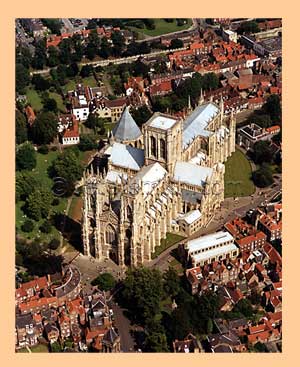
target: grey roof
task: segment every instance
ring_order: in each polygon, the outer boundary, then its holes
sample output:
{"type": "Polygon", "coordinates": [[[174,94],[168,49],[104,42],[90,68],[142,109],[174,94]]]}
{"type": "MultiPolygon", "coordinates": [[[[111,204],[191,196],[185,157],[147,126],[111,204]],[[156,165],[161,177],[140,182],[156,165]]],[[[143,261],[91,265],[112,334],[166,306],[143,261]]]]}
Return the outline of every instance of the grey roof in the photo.
{"type": "Polygon", "coordinates": [[[187,118],[184,123],[183,130],[183,149],[187,148],[192,141],[199,135],[205,137],[212,135],[212,132],[207,130],[206,129],[211,120],[220,112],[219,108],[214,103],[208,102],[197,107],[187,118]]]}
{"type": "Polygon", "coordinates": [[[139,128],[131,115],[129,111],[129,107],[127,106],[123,112],[119,121],[116,125],[112,131],[112,133],[116,140],[121,142],[126,141],[135,140],[139,138],[142,134],[139,128]]]}
{"type": "Polygon", "coordinates": [[[192,191],[184,189],[181,190],[182,194],[183,201],[193,203],[199,203],[200,199],[201,201],[202,193],[192,191]]]}

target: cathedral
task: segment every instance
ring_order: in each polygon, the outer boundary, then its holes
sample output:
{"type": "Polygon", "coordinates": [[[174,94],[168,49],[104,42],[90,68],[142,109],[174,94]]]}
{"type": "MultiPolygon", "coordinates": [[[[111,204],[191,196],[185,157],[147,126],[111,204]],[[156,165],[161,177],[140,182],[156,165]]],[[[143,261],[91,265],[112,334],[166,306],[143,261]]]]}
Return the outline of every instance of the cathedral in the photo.
{"type": "Polygon", "coordinates": [[[202,99],[193,111],[190,106],[184,119],[157,112],[142,126],[142,131],[136,124],[127,106],[109,136],[107,144],[97,153],[89,170],[84,173],[83,181],[84,203],[82,218],[82,235],[84,254],[100,260],[110,258],[120,266],[137,266],[151,260],[151,255],[169,231],[182,233],[184,227],[178,225],[180,218],[187,220],[187,226],[193,226],[193,218],[197,218],[197,225],[201,227],[207,226],[224,199],[224,178],[225,168],[224,163],[235,150],[235,134],[236,124],[234,115],[225,116],[222,98],[218,105],[212,102],[204,103],[202,99]]]}

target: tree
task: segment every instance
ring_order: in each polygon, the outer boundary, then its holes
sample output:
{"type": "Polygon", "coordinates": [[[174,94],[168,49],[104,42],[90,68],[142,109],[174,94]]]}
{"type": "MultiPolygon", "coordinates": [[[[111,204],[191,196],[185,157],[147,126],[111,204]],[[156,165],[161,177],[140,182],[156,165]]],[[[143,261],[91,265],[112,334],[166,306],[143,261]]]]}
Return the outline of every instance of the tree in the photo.
{"type": "MultiPolygon", "coordinates": [[[[73,191],[75,182],[82,177],[83,168],[77,156],[76,155],[75,151],[69,148],[67,149],[54,160],[51,167],[52,175],[55,176],[61,177],[65,179],[67,183],[67,187],[71,193],[73,191]]],[[[66,193],[69,194],[69,192],[66,193]]]]}
{"type": "Polygon", "coordinates": [[[79,72],[79,68],[77,63],[75,62],[73,62],[67,67],[66,72],[67,76],[70,77],[75,77],[79,72]]]}
{"type": "Polygon", "coordinates": [[[32,137],[34,142],[41,145],[44,144],[50,144],[54,139],[57,135],[57,119],[54,113],[52,112],[45,112],[43,111],[38,114],[36,118],[35,122],[32,128],[32,137]]]}
{"type": "Polygon", "coordinates": [[[213,331],[213,323],[211,318],[210,317],[207,321],[207,334],[211,334],[213,331]]]}
{"type": "Polygon", "coordinates": [[[48,154],[49,150],[48,146],[47,145],[43,145],[39,147],[38,151],[39,153],[44,155],[48,154]]]}
{"type": "Polygon", "coordinates": [[[16,64],[21,64],[27,69],[29,69],[31,65],[32,61],[32,57],[30,49],[27,47],[22,46],[18,46],[16,49],[16,64]]]}
{"type": "Polygon", "coordinates": [[[257,22],[253,21],[249,21],[247,22],[243,22],[240,26],[237,31],[239,34],[250,33],[256,33],[260,31],[259,27],[257,22]]]}
{"type": "Polygon", "coordinates": [[[43,69],[46,64],[47,60],[47,56],[46,41],[45,39],[41,39],[35,42],[35,51],[34,56],[32,62],[32,67],[36,69],[43,69]]]}
{"type": "Polygon", "coordinates": [[[20,144],[26,141],[27,139],[27,129],[25,116],[18,110],[16,110],[15,117],[16,141],[17,144],[20,144]]]}
{"type": "Polygon", "coordinates": [[[41,232],[46,233],[50,233],[52,229],[52,227],[48,220],[47,220],[45,221],[44,221],[40,227],[41,232]]]}
{"type": "Polygon", "coordinates": [[[172,297],[172,298],[176,296],[179,292],[180,288],[180,280],[177,272],[174,268],[170,267],[169,268],[163,275],[164,283],[164,289],[167,295],[172,297]]]}
{"type": "Polygon", "coordinates": [[[34,222],[32,220],[28,219],[27,219],[21,227],[21,228],[23,232],[28,232],[26,233],[32,232],[32,231],[34,228],[34,222]]]}
{"type": "Polygon", "coordinates": [[[25,92],[25,87],[29,84],[30,80],[29,70],[24,66],[21,64],[16,64],[16,91],[21,94],[24,94],[25,92]]]}
{"type": "Polygon", "coordinates": [[[145,122],[149,120],[149,119],[152,115],[152,113],[146,105],[144,105],[136,109],[132,109],[130,112],[133,118],[137,124],[138,126],[142,126],[145,122]]]}
{"type": "Polygon", "coordinates": [[[212,72],[205,74],[202,77],[202,86],[203,90],[213,90],[218,88],[219,84],[219,80],[216,74],[212,72]]]}
{"type": "Polygon", "coordinates": [[[250,123],[254,123],[258,125],[263,128],[266,128],[272,126],[272,121],[270,115],[264,114],[253,113],[246,121],[246,124],[250,123]]]}
{"type": "Polygon", "coordinates": [[[98,147],[98,145],[93,135],[81,135],[80,138],[80,142],[78,145],[79,150],[83,151],[87,151],[95,149],[99,148],[98,147]]]}
{"type": "Polygon", "coordinates": [[[70,39],[63,39],[59,44],[58,46],[59,50],[59,59],[62,64],[67,65],[71,63],[72,59],[72,40],[70,39]]]}
{"type": "Polygon", "coordinates": [[[88,22],[87,27],[85,28],[90,29],[96,29],[98,25],[97,26],[97,22],[96,19],[89,19],[88,22]]]}
{"type": "Polygon", "coordinates": [[[158,61],[154,63],[153,67],[155,71],[156,74],[161,74],[166,73],[168,69],[166,64],[165,61],[158,61]]]}
{"type": "Polygon", "coordinates": [[[144,78],[147,77],[148,74],[150,69],[148,65],[144,64],[141,60],[136,60],[132,65],[132,72],[133,76],[143,76],[144,78]]]}
{"type": "Polygon", "coordinates": [[[252,152],[253,161],[258,164],[262,164],[264,162],[268,162],[268,163],[272,162],[273,158],[273,155],[270,147],[269,142],[265,141],[259,141],[255,143],[253,147],[253,154],[252,152]]]}
{"type": "Polygon", "coordinates": [[[280,98],[279,96],[275,94],[271,94],[267,99],[266,103],[264,104],[263,109],[266,113],[270,115],[272,122],[276,124],[281,124],[282,114],[281,103],[280,98]]]}
{"type": "Polygon", "coordinates": [[[83,66],[80,72],[80,76],[83,78],[87,77],[91,75],[93,71],[93,66],[88,64],[83,66]]]}
{"type": "Polygon", "coordinates": [[[111,47],[106,37],[103,37],[101,40],[101,46],[99,52],[98,51],[99,56],[105,59],[107,59],[111,54],[111,47]]]}
{"type": "Polygon", "coordinates": [[[38,188],[31,193],[28,197],[26,201],[26,205],[25,208],[27,215],[31,218],[37,221],[38,221],[42,218],[47,218],[51,209],[51,204],[53,200],[53,195],[51,191],[46,187],[40,187],[42,188],[38,188]]]}
{"type": "Polygon", "coordinates": [[[234,306],[233,311],[235,312],[239,312],[241,313],[247,318],[251,317],[253,314],[253,309],[251,303],[248,299],[244,298],[245,299],[242,299],[234,306]]]}
{"type": "Polygon", "coordinates": [[[143,325],[154,319],[156,315],[160,313],[161,309],[160,301],[163,293],[163,285],[161,273],[156,269],[151,269],[142,267],[135,269],[129,269],[125,280],[124,281],[124,287],[122,291],[122,297],[124,302],[131,313],[133,319],[143,325]]]}
{"type": "Polygon", "coordinates": [[[46,111],[57,112],[58,108],[56,100],[53,98],[47,98],[44,102],[44,111],[46,111]]]}
{"type": "Polygon", "coordinates": [[[97,128],[101,128],[99,129],[102,130],[104,129],[104,119],[99,117],[97,113],[90,113],[88,116],[87,121],[86,119],[85,124],[88,128],[93,129],[96,131],[97,128]]]}
{"type": "Polygon", "coordinates": [[[114,288],[116,284],[116,281],[112,275],[113,274],[108,273],[105,273],[101,274],[90,283],[94,286],[96,285],[98,286],[100,290],[107,291],[108,291],[114,288]]]}
{"type": "Polygon", "coordinates": [[[48,89],[49,89],[50,85],[49,81],[41,76],[40,74],[34,74],[31,81],[33,85],[34,85],[36,90],[40,91],[44,91],[48,89]]]}
{"type": "Polygon", "coordinates": [[[62,25],[61,21],[59,19],[51,18],[41,18],[41,20],[46,27],[50,29],[51,33],[58,35],[60,35],[60,32],[62,25]]]}
{"type": "Polygon", "coordinates": [[[58,51],[57,47],[51,46],[48,48],[48,52],[47,65],[50,67],[54,67],[58,65],[60,61],[59,58],[59,49],[58,51]]]}
{"type": "Polygon", "coordinates": [[[175,49],[184,47],[184,44],[182,40],[177,38],[171,40],[169,48],[171,49],[175,49]]]}
{"type": "Polygon", "coordinates": [[[20,171],[21,170],[31,170],[36,167],[36,153],[32,144],[30,143],[25,143],[17,149],[16,158],[16,169],[20,171]]]}
{"type": "Polygon", "coordinates": [[[263,188],[269,186],[274,182],[272,174],[272,172],[269,165],[265,163],[263,163],[261,167],[252,174],[252,177],[254,182],[257,187],[263,188]]]}
{"type": "Polygon", "coordinates": [[[16,200],[26,200],[26,199],[37,187],[41,186],[41,184],[38,179],[32,172],[28,171],[22,171],[16,173],[16,200]]]}
{"type": "Polygon", "coordinates": [[[166,335],[163,329],[159,330],[161,331],[151,331],[147,333],[145,340],[145,351],[148,352],[154,352],[158,353],[165,352],[169,352],[169,350],[167,344],[167,340],[166,335]]]}

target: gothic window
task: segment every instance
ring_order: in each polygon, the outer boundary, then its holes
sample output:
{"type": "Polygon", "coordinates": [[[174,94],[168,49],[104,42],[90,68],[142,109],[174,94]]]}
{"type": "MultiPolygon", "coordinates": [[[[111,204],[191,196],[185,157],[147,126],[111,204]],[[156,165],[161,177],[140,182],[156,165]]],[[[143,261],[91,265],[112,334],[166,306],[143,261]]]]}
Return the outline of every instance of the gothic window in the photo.
{"type": "Polygon", "coordinates": [[[151,156],[157,157],[156,156],[156,139],[154,137],[150,137],[150,146],[151,156]]]}
{"type": "Polygon", "coordinates": [[[166,157],[166,145],[164,139],[160,139],[160,158],[161,158],[165,159],[166,157]]]}
{"type": "Polygon", "coordinates": [[[107,224],[105,235],[106,239],[106,243],[110,244],[115,246],[117,243],[117,238],[116,233],[113,227],[109,224],[108,226],[107,224]]]}
{"type": "Polygon", "coordinates": [[[131,221],[132,221],[132,210],[130,206],[128,204],[126,211],[126,215],[128,220],[131,221]]]}

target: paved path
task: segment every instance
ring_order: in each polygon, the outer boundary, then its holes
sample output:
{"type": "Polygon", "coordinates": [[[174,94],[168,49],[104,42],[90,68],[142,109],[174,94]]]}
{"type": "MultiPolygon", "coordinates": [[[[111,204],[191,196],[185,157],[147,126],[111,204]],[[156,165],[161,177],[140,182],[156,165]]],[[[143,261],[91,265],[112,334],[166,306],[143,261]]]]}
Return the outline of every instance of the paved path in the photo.
{"type": "Polygon", "coordinates": [[[124,352],[134,352],[134,346],[135,344],[133,338],[130,333],[131,325],[129,319],[124,316],[123,309],[113,301],[110,301],[108,304],[112,309],[114,313],[114,321],[115,325],[118,329],[119,335],[120,335],[121,347],[121,351],[124,352]]]}

